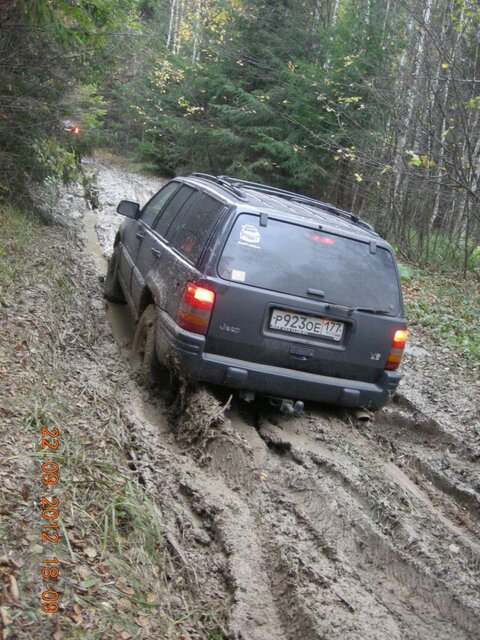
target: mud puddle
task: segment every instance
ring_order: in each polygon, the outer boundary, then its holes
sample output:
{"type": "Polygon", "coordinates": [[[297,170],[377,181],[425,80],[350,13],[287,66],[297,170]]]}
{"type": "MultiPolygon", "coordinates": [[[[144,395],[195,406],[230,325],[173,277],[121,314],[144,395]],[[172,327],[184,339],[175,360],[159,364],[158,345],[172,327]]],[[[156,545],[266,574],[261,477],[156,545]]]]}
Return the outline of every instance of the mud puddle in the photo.
{"type": "Polygon", "coordinates": [[[103,278],[106,274],[108,265],[108,262],[99,243],[96,227],[98,223],[98,215],[87,208],[81,220],[84,229],[85,243],[85,251],[89,256],[93,258],[96,269],[98,273],[99,277],[103,278]]]}
{"type": "Polygon", "coordinates": [[[126,305],[106,304],[106,314],[115,340],[120,347],[128,353],[133,339],[134,329],[133,319],[126,305]]]}
{"type": "MultiPolygon", "coordinates": [[[[480,609],[480,517],[475,506],[480,488],[473,421],[465,423],[454,383],[448,420],[445,410],[436,421],[436,396],[450,393],[441,378],[430,380],[430,393],[419,397],[418,387],[401,389],[408,401],[392,405],[371,423],[358,423],[344,411],[312,405],[299,419],[285,418],[262,402],[246,405],[234,399],[228,403],[203,386],[189,392],[181,412],[173,413],[154,390],[141,389],[130,379],[119,402],[131,435],[132,457],[148,496],[154,499],[165,523],[165,543],[200,601],[204,594],[221,594],[228,603],[229,618],[224,637],[246,640],[295,639],[449,639],[477,638],[480,609]]],[[[101,208],[83,219],[87,230],[86,253],[94,256],[99,276],[105,271],[104,255],[108,255],[119,218],[113,216],[114,196],[139,200],[143,177],[93,161],[88,168],[97,173],[101,208]]],[[[126,306],[105,305],[123,368],[128,372],[128,350],[134,327],[126,306]]],[[[419,359],[423,352],[413,350],[411,371],[420,371],[419,359]]],[[[468,397],[475,404],[475,387],[468,397]]],[[[152,185],[146,177],[145,194],[152,185]]]]}

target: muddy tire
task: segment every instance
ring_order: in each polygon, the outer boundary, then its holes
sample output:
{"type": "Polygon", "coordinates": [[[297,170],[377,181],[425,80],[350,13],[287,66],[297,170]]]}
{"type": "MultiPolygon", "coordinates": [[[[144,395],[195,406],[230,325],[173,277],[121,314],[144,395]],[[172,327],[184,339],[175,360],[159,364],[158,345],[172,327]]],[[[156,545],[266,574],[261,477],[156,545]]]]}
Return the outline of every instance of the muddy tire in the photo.
{"type": "Polygon", "coordinates": [[[132,368],[137,377],[139,383],[148,387],[158,384],[166,390],[169,388],[171,375],[167,368],[161,365],[157,358],[155,344],[155,328],[156,310],[154,304],[149,304],[143,313],[138,322],[132,344],[130,360],[132,368]]]}
{"type": "Polygon", "coordinates": [[[125,303],[125,299],[118,277],[118,249],[115,249],[109,261],[107,273],[105,278],[104,289],[104,296],[108,301],[121,304],[125,303]]]}

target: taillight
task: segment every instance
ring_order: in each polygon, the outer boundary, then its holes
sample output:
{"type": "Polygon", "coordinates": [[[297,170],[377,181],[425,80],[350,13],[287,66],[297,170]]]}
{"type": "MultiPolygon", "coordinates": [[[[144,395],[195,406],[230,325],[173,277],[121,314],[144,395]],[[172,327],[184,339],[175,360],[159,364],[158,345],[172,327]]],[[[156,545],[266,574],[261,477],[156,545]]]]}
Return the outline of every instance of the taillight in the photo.
{"type": "Polygon", "coordinates": [[[397,329],[393,337],[391,349],[386,362],[385,369],[390,370],[395,370],[399,367],[403,354],[405,346],[408,336],[408,331],[405,329],[397,329]]]}
{"type": "Polygon", "coordinates": [[[177,315],[177,324],[181,327],[189,331],[200,334],[205,335],[207,330],[215,300],[215,292],[209,289],[197,285],[193,283],[187,283],[182,298],[177,315]]]}

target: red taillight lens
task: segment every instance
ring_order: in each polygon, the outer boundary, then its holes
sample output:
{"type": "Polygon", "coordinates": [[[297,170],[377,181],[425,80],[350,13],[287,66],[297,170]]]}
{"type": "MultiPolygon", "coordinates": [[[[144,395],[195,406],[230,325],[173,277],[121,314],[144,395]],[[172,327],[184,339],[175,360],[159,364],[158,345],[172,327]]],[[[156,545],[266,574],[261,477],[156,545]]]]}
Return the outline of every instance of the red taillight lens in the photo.
{"type": "Polygon", "coordinates": [[[404,329],[401,329],[396,331],[392,342],[392,347],[398,349],[404,349],[407,339],[408,335],[408,331],[404,329]]]}
{"type": "Polygon", "coordinates": [[[187,303],[188,305],[199,308],[211,309],[215,300],[215,295],[214,291],[198,286],[192,283],[188,283],[185,289],[183,297],[183,301],[187,303]]]}
{"type": "Polygon", "coordinates": [[[73,129],[73,133],[76,134],[78,134],[80,130],[81,129],[77,126],[76,125],[73,129]]]}
{"type": "Polygon", "coordinates": [[[182,298],[177,315],[177,324],[181,327],[189,331],[200,334],[205,335],[207,330],[215,300],[215,292],[209,289],[197,285],[193,283],[187,283],[182,298]]]}
{"type": "Polygon", "coordinates": [[[399,367],[403,354],[403,353],[408,336],[408,331],[405,329],[397,329],[393,337],[391,350],[389,354],[385,365],[385,369],[390,370],[395,370],[399,367]]]}

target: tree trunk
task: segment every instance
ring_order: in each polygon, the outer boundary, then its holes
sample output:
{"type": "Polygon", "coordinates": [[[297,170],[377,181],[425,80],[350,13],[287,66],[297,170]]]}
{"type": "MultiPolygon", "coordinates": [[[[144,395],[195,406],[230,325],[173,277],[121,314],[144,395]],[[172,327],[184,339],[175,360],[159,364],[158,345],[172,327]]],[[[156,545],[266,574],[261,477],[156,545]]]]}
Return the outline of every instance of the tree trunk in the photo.
{"type": "Polygon", "coordinates": [[[176,12],[178,0],[171,0],[170,13],[169,23],[169,27],[167,39],[167,49],[173,49],[173,43],[175,31],[176,26],[175,21],[176,12]]]}

